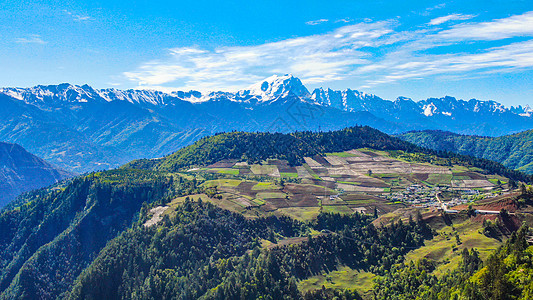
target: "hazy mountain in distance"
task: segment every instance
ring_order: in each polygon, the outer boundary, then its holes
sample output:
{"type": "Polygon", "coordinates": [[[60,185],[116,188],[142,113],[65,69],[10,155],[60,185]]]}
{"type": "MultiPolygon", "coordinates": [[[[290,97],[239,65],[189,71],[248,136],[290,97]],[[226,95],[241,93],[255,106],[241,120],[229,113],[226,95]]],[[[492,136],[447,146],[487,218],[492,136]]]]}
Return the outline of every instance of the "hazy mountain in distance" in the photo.
{"type": "Polygon", "coordinates": [[[0,208],[19,195],[24,192],[48,186],[68,177],[74,176],[72,174],[56,168],[42,159],[28,152],[20,146],[15,144],[0,142],[0,208]]]}

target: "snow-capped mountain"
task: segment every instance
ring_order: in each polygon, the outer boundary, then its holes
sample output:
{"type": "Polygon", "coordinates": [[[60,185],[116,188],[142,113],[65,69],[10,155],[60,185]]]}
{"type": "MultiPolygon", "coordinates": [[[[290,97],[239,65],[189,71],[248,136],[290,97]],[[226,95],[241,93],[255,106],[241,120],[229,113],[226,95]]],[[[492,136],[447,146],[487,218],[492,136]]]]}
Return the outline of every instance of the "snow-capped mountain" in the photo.
{"type": "Polygon", "coordinates": [[[270,77],[236,93],[218,92],[179,91],[168,93],[159,91],[143,90],[95,89],[87,85],[78,86],[69,84],[41,85],[29,88],[0,88],[0,140],[18,143],[33,153],[65,169],[81,173],[87,171],[113,167],[134,159],[144,157],[159,157],[172,152],[206,135],[218,132],[235,130],[258,131],[331,130],[356,125],[368,125],[388,133],[399,133],[411,130],[438,129],[464,134],[495,136],[513,133],[533,128],[533,110],[528,105],[508,108],[495,101],[459,100],[452,97],[434,98],[417,101],[402,96],[391,102],[371,94],[349,89],[341,91],[319,88],[310,93],[298,78],[291,75],[270,77]]]}
{"type": "Polygon", "coordinates": [[[310,98],[310,94],[306,87],[302,83],[299,78],[294,77],[292,74],[287,74],[283,76],[274,75],[265,79],[265,80],[257,83],[244,90],[237,92],[236,97],[242,99],[246,99],[247,97],[256,98],[262,102],[272,101],[277,99],[291,97],[297,97],[306,100],[310,98]]]}
{"type": "Polygon", "coordinates": [[[520,115],[520,116],[531,117],[533,114],[533,108],[526,104],[523,108],[520,104],[518,107],[511,107],[511,111],[520,115]]]}
{"type": "Polygon", "coordinates": [[[296,98],[303,102],[337,109],[349,112],[365,111],[378,115],[384,115],[397,116],[403,114],[422,115],[426,117],[443,116],[452,117],[466,113],[493,114],[510,113],[525,117],[531,117],[533,110],[529,105],[508,108],[500,103],[493,101],[484,101],[473,99],[466,101],[447,96],[442,98],[431,98],[416,102],[409,98],[399,97],[393,101],[383,99],[375,95],[355,90],[348,89],[341,91],[329,89],[317,88],[311,94],[299,79],[290,74],[280,76],[274,75],[235,93],[225,92],[210,92],[203,94],[198,91],[164,93],[160,91],[144,90],[94,89],[87,85],[80,86],[68,84],[51,85],[45,86],[41,85],[29,88],[0,88],[0,93],[29,104],[46,105],[73,103],[125,101],[134,104],[160,106],[175,104],[184,101],[195,104],[212,101],[230,101],[239,103],[256,104],[268,103],[281,99],[296,98]]]}
{"type": "Polygon", "coordinates": [[[329,106],[346,111],[371,111],[388,104],[391,101],[384,102],[386,101],[374,95],[349,89],[342,91],[338,91],[329,89],[318,88],[313,91],[311,98],[315,103],[326,106],[329,106]]]}

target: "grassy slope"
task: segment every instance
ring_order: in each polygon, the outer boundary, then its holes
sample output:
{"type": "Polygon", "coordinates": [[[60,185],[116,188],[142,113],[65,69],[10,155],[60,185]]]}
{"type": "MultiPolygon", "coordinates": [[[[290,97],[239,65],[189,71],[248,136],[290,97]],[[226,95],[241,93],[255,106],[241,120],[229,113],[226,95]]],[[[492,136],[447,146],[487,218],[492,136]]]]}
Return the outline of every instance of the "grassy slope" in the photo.
{"type": "Polygon", "coordinates": [[[480,257],[485,261],[489,254],[500,246],[501,242],[492,238],[486,237],[482,232],[482,223],[467,219],[465,220],[455,221],[453,227],[449,226],[445,226],[437,231],[437,235],[431,240],[425,242],[425,246],[410,252],[406,257],[406,261],[417,261],[423,258],[427,258],[436,262],[438,266],[434,272],[435,275],[441,275],[456,268],[459,264],[461,260],[461,251],[465,248],[476,248],[480,253],[480,257]],[[459,235],[460,243],[458,244],[455,235],[455,231],[459,235]]]}

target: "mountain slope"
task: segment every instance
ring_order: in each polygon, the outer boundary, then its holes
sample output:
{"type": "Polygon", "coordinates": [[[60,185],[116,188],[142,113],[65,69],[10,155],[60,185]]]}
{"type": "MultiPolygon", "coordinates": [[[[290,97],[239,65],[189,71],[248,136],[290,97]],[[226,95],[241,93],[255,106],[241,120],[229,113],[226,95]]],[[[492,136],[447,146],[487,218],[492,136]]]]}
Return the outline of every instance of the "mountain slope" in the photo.
{"type": "Polygon", "coordinates": [[[33,155],[20,146],[15,144],[0,142],[0,208],[19,195],[24,192],[48,186],[61,180],[74,175],[56,168],[45,161],[33,155]]]}
{"type": "Polygon", "coordinates": [[[423,147],[444,151],[449,151],[487,159],[499,162],[512,169],[516,169],[533,175],[533,129],[516,134],[498,137],[486,137],[462,135],[441,131],[427,131],[409,132],[397,136],[403,139],[423,147]]]}
{"type": "Polygon", "coordinates": [[[162,198],[166,193],[171,194],[168,178],[149,172],[110,172],[94,174],[74,179],[66,185],[64,189],[49,192],[44,194],[35,193],[26,200],[30,201],[12,210],[3,212],[0,216],[0,225],[1,229],[0,242],[2,248],[0,252],[0,299],[30,298],[55,299],[69,287],[81,271],[91,262],[94,257],[107,242],[132,224],[144,202],[148,203],[162,198]]]}

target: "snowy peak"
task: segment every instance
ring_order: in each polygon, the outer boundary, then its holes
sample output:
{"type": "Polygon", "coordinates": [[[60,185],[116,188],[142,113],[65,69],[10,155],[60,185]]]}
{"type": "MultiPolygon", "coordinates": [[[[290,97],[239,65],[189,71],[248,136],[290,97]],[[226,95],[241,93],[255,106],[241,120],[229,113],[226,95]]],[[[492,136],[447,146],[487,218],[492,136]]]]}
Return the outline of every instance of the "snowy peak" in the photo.
{"type": "Polygon", "coordinates": [[[186,102],[200,105],[205,102],[230,102],[239,103],[247,108],[253,110],[255,105],[262,105],[279,104],[294,100],[350,112],[366,111],[381,117],[390,117],[396,120],[409,116],[413,119],[422,115],[429,118],[440,118],[444,116],[455,118],[470,118],[474,116],[498,116],[504,114],[511,114],[524,118],[533,118],[533,110],[530,106],[507,107],[495,101],[483,101],[472,99],[467,101],[461,100],[448,96],[417,101],[404,97],[399,97],[393,101],[385,100],[375,95],[349,89],[343,90],[337,90],[317,88],[311,94],[298,78],[289,74],[281,76],[272,76],[236,93],[224,92],[215,92],[203,93],[195,91],[184,92],[180,91],[169,93],[152,90],[142,90],[94,89],[87,85],[74,85],[66,83],[57,85],[40,85],[28,88],[0,88],[0,94],[46,109],[67,106],[79,107],[81,103],[101,103],[121,101],[144,107],[180,106],[186,102]]]}
{"type": "Polygon", "coordinates": [[[418,104],[423,108],[424,112],[423,115],[430,116],[437,114],[441,114],[450,116],[456,113],[470,113],[491,115],[512,112],[509,108],[507,108],[502,104],[491,100],[487,101],[483,101],[475,99],[471,99],[467,101],[457,99],[449,96],[446,96],[442,98],[430,98],[426,100],[419,101],[418,104]]]}
{"type": "Polygon", "coordinates": [[[369,94],[355,90],[347,89],[343,91],[332,90],[330,89],[325,90],[321,88],[317,88],[312,92],[311,98],[314,102],[320,105],[329,106],[346,111],[370,111],[369,108],[385,100],[382,99],[372,94],[369,94]]]}
{"type": "Polygon", "coordinates": [[[124,101],[132,104],[161,106],[171,104],[181,100],[185,100],[191,102],[195,102],[198,98],[202,97],[201,93],[193,91],[189,92],[176,92],[169,94],[160,91],[150,90],[120,90],[112,88],[104,89],[94,89],[88,85],[81,86],[64,83],[57,85],[40,85],[29,88],[0,88],[0,93],[27,103],[36,105],[59,106],[67,104],[73,104],[91,102],[101,102],[124,101]]]}
{"type": "Polygon", "coordinates": [[[300,97],[298,98],[306,99],[310,97],[309,91],[307,89],[302,83],[299,78],[295,77],[291,74],[286,74],[288,75],[280,76],[274,75],[262,81],[255,84],[244,90],[237,93],[238,97],[255,96],[259,97],[261,101],[269,101],[281,98],[285,98],[291,96],[300,97]]]}
{"type": "Polygon", "coordinates": [[[533,108],[526,104],[523,108],[520,104],[518,107],[515,107],[511,106],[511,111],[520,115],[521,116],[527,117],[531,117],[533,114],[533,108]]]}
{"type": "Polygon", "coordinates": [[[80,86],[63,83],[58,85],[47,85],[49,86],[40,85],[30,88],[1,88],[0,93],[5,94],[16,99],[29,103],[36,104],[42,103],[45,104],[51,104],[59,102],[88,102],[96,99],[100,99],[100,97],[94,89],[87,85],[80,86]]]}

